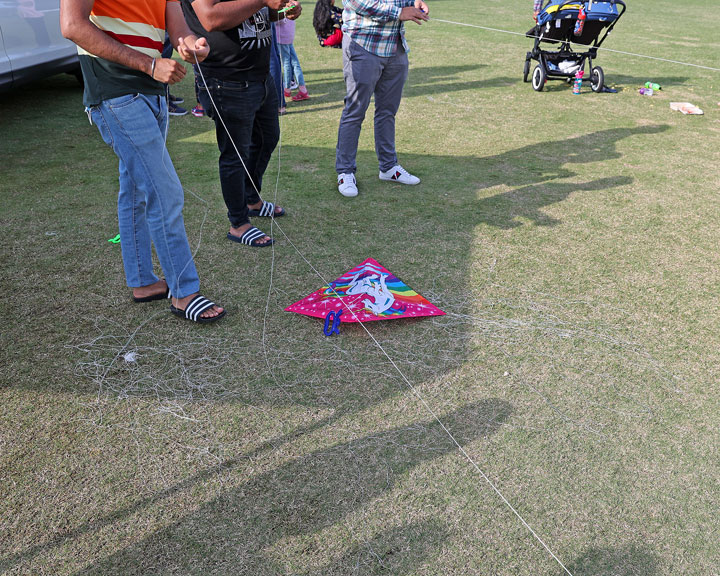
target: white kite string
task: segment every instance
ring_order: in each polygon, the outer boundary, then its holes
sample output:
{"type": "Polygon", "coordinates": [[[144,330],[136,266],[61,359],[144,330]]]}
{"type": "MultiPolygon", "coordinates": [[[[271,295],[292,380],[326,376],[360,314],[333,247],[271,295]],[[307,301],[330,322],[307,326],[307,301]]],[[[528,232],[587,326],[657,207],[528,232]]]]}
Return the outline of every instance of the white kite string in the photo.
{"type": "MultiPolygon", "coordinates": [[[[263,318],[262,343],[263,352],[265,359],[266,365],[273,379],[277,380],[268,352],[266,342],[268,317],[274,277],[275,259],[275,247],[274,242],[271,246],[271,258],[270,275],[264,314],[263,318]]],[[[275,220],[274,211],[277,201],[280,177],[283,124],[283,115],[279,115],[280,119],[280,125],[278,142],[276,147],[277,151],[277,169],[275,187],[273,197],[273,212],[270,225],[270,237],[272,238],[274,234],[275,220]]],[[[280,106],[280,101],[277,106],[280,106]]]]}
{"type": "MultiPolygon", "coordinates": [[[[428,412],[437,422],[460,452],[513,513],[565,572],[571,576],[573,575],[537,533],[520,514],[484,472],[470,455],[465,450],[416,388],[356,314],[353,310],[348,309],[356,320],[393,367],[412,392],[419,400],[428,412]]],[[[253,184],[254,189],[259,193],[257,188],[251,176],[211,95],[198,61],[197,68],[215,111],[244,167],[246,173],[253,184]]],[[[275,222],[274,212],[271,217],[272,222],[301,258],[319,278],[325,285],[329,285],[334,292],[334,288],[312,264],[292,241],[279,224],[275,222]]],[[[269,308],[269,302],[272,289],[272,281],[273,271],[271,268],[271,275],[266,304],[262,341],[268,366],[272,372],[265,345],[265,333],[269,308]]],[[[281,130],[278,151],[278,174],[275,192],[276,196],[279,180],[281,141],[282,132],[281,130]]],[[[274,267],[274,244],[272,266],[274,267]]]]}
{"type": "MultiPolygon", "coordinates": [[[[634,57],[691,67],[717,72],[720,72],[720,68],[716,68],[702,65],[657,57],[600,47],[595,47],[595,50],[615,53],[634,57]]],[[[432,18],[431,22],[437,22],[480,29],[488,31],[531,38],[541,38],[530,34],[516,32],[508,30],[489,27],[460,22],[451,21],[437,18],[432,18]]],[[[588,48],[593,48],[593,46],[573,42],[569,43],[588,48]]],[[[558,43],[561,41],[552,41],[558,43]]]]}

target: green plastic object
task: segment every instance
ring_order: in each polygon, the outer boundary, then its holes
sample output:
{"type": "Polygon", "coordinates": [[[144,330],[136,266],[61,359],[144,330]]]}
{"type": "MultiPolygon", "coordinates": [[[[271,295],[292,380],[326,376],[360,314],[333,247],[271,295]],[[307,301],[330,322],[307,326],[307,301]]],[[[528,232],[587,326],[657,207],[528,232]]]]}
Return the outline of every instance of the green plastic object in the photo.
{"type": "Polygon", "coordinates": [[[108,242],[115,244],[119,244],[121,242],[120,238],[120,234],[118,233],[115,237],[108,240],[108,242]]]}
{"type": "Polygon", "coordinates": [[[647,88],[657,91],[661,90],[661,86],[659,84],[650,82],[646,82],[645,84],[645,88],[647,88]]]}

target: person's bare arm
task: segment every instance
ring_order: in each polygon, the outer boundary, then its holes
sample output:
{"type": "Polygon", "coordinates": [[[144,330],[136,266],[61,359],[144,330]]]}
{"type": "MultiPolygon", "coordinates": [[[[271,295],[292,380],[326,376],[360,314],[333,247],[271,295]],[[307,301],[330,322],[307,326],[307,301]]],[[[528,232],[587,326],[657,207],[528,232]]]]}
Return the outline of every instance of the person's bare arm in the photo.
{"type": "Polygon", "coordinates": [[[103,32],[88,19],[95,0],[61,0],[60,9],[60,17],[61,31],[64,37],[70,40],[91,54],[145,73],[151,76],[158,81],[171,84],[180,81],[185,75],[185,68],[173,60],[160,58],[156,59],[124,45],[103,32]],[[155,59],[155,65],[153,71],[153,63],[155,59]]]}
{"type": "Polygon", "coordinates": [[[209,47],[205,38],[197,38],[188,27],[182,12],[182,8],[179,2],[166,2],[166,26],[171,42],[182,58],[186,61],[194,64],[196,61],[201,62],[206,58],[209,53],[209,47]]]}
{"type": "Polygon", "coordinates": [[[232,0],[228,1],[212,0],[194,0],[192,6],[202,26],[208,31],[223,31],[239,26],[246,20],[265,6],[276,11],[286,4],[288,0],[232,0]]]}

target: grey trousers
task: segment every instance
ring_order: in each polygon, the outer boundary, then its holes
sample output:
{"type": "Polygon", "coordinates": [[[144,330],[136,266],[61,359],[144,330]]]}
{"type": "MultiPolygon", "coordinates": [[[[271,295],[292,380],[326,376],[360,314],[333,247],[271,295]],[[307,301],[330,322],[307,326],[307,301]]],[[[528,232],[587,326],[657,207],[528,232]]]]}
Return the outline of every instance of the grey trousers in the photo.
{"type": "Polygon", "coordinates": [[[396,53],[389,57],[380,57],[369,52],[355,42],[346,34],[343,38],[343,66],[346,89],[345,105],[340,120],[336,153],[336,173],[356,173],[356,157],[359,137],[363,121],[372,96],[375,98],[374,132],[376,153],[381,171],[387,171],[398,163],[395,147],[395,117],[401,101],[403,87],[408,76],[408,57],[400,42],[396,53]]]}

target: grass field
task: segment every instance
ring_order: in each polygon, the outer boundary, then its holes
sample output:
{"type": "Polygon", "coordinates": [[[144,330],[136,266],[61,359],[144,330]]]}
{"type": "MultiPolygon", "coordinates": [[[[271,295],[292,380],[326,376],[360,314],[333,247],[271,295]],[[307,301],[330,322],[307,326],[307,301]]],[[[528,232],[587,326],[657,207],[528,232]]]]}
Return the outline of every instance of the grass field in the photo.
{"type": "MultiPolygon", "coordinates": [[[[299,22],[296,44],[312,99],[288,105],[279,149],[264,180],[264,195],[287,207],[274,250],[253,250],[228,242],[212,122],[188,116],[171,120],[168,147],[186,191],[185,219],[205,293],[227,307],[229,316],[217,325],[198,327],[173,317],[163,302],[134,306],[124,282],[119,247],[106,241],[116,234],[117,161],[84,114],[76,79],[62,75],[0,96],[2,328],[0,337],[0,574],[89,576],[122,575],[554,575],[567,574],[456,447],[428,410],[429,405],[473,461],[575,576],[720,576],[720,207],[720,71],[602,51],[597,60],[617,94],[572,94],[569,85],[552,82],[539,94],[521,80],[529,39],[457,23],[522,32],[530,26],[530,0],[429,1],[433,22],[407,26],[412,68],[397,121],[397,146],[402,164],[424,181],[411,189],[378,181],[370,118],[360,139],[357,199],[342,198],[335,189],[334,147],[344,92],[340,50],[320,49],[311,29],[311,2],[299,22]],[[360,326],[343,325],[340,336],[323,337],[322,322],[282,311],[324,284],[306,260],[326,279],[334,278],[371,256],[448,314],[434,319],[372,323],[368,328],[385,354],[360,326]],[[691,101],[706,111],[700,118],[670,111],[670,101],[691,101]],[[650,99],[636,93],[650,79],[664,88],[650,99]]],[[[627,0],[630,8],[604,47],[720,69],[719,13],[711,0],[627,0]]],[[[193,105],[192,81],[173,88],[193,105]]]]}

